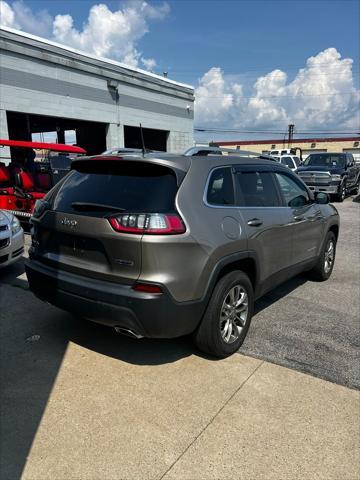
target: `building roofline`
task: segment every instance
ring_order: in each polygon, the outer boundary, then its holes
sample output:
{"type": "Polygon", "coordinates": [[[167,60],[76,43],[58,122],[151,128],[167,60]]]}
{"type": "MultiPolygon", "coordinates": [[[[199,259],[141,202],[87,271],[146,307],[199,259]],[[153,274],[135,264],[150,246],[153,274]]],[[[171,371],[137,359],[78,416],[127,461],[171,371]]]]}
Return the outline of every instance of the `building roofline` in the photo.
{"type": "Polygon", "coordinates": [[[139,73],[139,74],[162,81],[162,82],[183,88],[194,90],[192,85],[182,83],[145,70],[127,65],[118,61],[94,55],[68,46],[63,44],[59,43],[22,31],[8,27],[2,26],[0,28],[0,33],[3,31],[15,35],[24,39],[30,39],[51,47],[59,48],[65,52],[76,54],[86,58],[103,62],[110,66],[123,68],[131,72],[139,73]]]}
{"type": "MultiPolygon", "coordinates": [[[[257,140],[250,140],[228,141],[221,141],[211,142],[211,145],[217,146],[234,145],[245,145],[268,144],[287,144],[288,142],[282,138],[282,139],[257,140]]],[[[320,138],[318,137],[297,139],[293,138],[292,140],[292,144],[299,143],[307,143],[326,142],[349,141],[360,141],[360,136],[353,137],[324,137],[320,138]]]]}

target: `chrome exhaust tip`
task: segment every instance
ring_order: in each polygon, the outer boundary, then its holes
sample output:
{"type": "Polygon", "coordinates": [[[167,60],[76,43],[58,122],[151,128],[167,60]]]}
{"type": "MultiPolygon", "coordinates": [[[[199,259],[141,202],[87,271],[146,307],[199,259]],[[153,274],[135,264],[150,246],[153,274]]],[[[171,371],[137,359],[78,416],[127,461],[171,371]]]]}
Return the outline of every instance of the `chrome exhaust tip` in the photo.
{"type": "Polygon", "coordinates": [[[114,327],[115,331],[120,334],[133,338],[139,339],[144,338],[142,335],[136,333],[130,329],[128,329],[121,327],[114,327]]]}

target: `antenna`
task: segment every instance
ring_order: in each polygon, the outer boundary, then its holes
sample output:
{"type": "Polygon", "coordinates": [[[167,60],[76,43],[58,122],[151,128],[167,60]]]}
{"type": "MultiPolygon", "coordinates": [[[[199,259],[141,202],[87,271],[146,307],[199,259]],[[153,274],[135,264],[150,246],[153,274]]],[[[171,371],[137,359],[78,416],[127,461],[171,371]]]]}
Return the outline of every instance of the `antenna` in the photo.
{"type": "Polygon", "coordinates": [[[142,125],[140,122],[140,132],[141,136],[142,152],[144,158],[146,151],[144,139],[142,125]]]}

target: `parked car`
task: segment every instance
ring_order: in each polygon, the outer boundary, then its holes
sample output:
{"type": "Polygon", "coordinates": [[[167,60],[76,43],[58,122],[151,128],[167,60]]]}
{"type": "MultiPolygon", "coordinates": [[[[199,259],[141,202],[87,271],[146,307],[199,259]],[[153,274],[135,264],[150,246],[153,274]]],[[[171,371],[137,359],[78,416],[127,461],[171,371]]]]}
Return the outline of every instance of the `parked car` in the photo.
{"type": "Polygon", "coordinates": [[[7,266],[17,261],[21,258],[24,251],[24,233],[19,221],[16,217],[6,210],[0,210],[0,268],[7,266]]]}
{"type": "Polygon", "coordinates": [[[352,153],[312,153],[307,157],[303,163],[297,170],[299,176],[308,186],[313,192],[325,192],[333,196],[337,201],[342,202],[345,198],[347,194],[352,192],[357,193],[359,189],[360,173],[360,166],[356,165],[352,153]]]}
{"type": "Polygon", "coordinates": [[[286,167],[274,161],[244,157],[208,156],[199,161],[199,157],[103,157],[73,161],[72,172],[43,199],[37,202],[32,219],[32,242],[26,267],[30,288],[39,298],[80,316],[115,328],[119,332],[138,338],[143,337],[168,338],[191,334],[201,351],[223,358],[238,350],[249,328],[255,300],[277,285],[300,272],[308,271],[320,281],[329,278],[333,269],[339,228],[339,218],[336,208],[329,204],[327,194],[319,193],[314,196],[300,179],[286,167]]]}
{"type": "Polygon", "coordinates": [[[295,155],[289,155],[291,154],[287,155],[275,156],[274,157],[277,161],[291,169],[293,171],[297,170],[297,169],[300,165],[300,158],[295,155]]]}
{"type": "Polygon", "coordinates": [[[12,154],[8,165],[0,161],[0,208],[9,211],[18,217],[23,221],[28,221],[31,216],[36,200],[44,197],[47,192],[70,170],[72,158],[67,155],[85,154],[85,150],[77,146],[13,140],[0,140],[0,146],[6,146],[12,148],[12,154]],[[35,161],[36,155],[35,150],[45,151],[49,153],[46,162],[41,162],[35,161]],[[49,152],[58,152],[57,156],[50,156],[49,152]]]}

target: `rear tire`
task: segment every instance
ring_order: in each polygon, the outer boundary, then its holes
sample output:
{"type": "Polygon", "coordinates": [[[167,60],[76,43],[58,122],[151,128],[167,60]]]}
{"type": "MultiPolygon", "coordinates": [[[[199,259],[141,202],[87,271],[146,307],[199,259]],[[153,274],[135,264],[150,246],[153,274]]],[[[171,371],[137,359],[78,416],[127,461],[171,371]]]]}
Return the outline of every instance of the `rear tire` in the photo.
{"type": "Polygon", "coordinates": [[[309,272],[311,277],[316,280],[320,281],[324,281],[328,279],[331,275],[334,265],[336,253],[336,238],[333,232],[328,232],[325,239],[320,255],[314,268],[309,272]]]}
{"type": "Polygon", "coordinates": [[[197,347],[202,351],[213,356],[220,358],[224,358],[234,353],[239,349],[245,338],[249,328],[254,306],[254,295],[252,285],[247,275],[241,271],[233,271],[221,278],[216,285],[213,292],[209,303],[202,320],[198,328],[193,335],[193,339],[197,347]]]}

